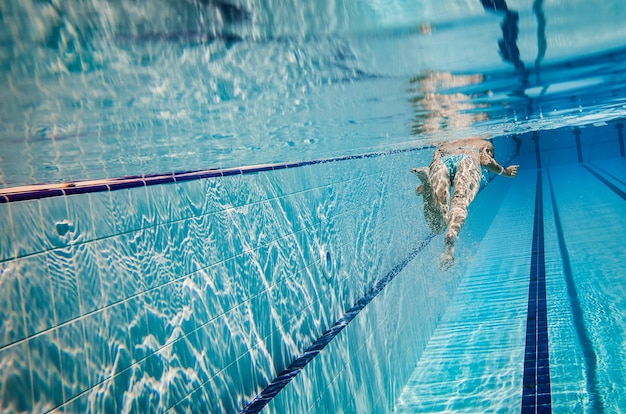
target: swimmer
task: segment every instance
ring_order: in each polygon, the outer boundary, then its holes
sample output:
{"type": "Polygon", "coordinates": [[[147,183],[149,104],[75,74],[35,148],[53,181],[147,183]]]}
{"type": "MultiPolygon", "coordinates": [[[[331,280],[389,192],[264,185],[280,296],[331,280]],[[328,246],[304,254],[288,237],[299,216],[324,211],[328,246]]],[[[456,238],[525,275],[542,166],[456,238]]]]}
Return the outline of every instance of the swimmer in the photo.
{"type": "Polygon", "coordinates": [[[504,168],[494,159],[494,147],[491,142],[478,138],[471,138],[442,144],[436,149],[430,167],[415,168],[411,170],[421,181],[421,185],[417,186],[416,193],[423,196],[425,218],[432,232],[436,234],[441,234],[447,229],[443,251],[440,257],[440,268],[445,271],[449,269],[454,263],[454,246],[460,230],[467,218],[469,205],[474,199],[480,188],[481,181],[487,179],[483,176],[482,167],[491,172],[511,178],[517,176],[519,165],[514,165],[504,168]],[[450,198],[450,187],[454,188],[451,200],[450,198]]]}

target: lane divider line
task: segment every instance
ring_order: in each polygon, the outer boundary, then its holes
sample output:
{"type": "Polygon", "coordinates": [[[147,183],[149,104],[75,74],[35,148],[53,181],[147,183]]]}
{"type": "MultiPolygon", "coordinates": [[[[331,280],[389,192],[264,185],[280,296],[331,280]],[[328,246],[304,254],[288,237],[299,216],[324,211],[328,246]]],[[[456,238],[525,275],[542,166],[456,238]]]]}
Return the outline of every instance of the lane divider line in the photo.
{"type": "Polygon", "coordinates": [[[431,234],[424,240],[401,262],[376,283],[373,288],[356,302],[356,304],[346,311],[344,315],[339,319],[320,337],[298,357],[251,401],[240,411],[240,414],[254,414],[258,413],[295,377],[300,373],[305,366],[315,358],[363,309],[428,245],[435,235],[431,234]]]}
{"type": "Polygon", "coordinates": [[[545,261],[543,207],[542,170],[538,170],[537,175],[536,194],[530,276],[525,353],[523,380],[522,407],[522,414],[539,412],[546,413],[551,412],[551,395],[549,357],[547,307],[545,271],[545,261]]]}

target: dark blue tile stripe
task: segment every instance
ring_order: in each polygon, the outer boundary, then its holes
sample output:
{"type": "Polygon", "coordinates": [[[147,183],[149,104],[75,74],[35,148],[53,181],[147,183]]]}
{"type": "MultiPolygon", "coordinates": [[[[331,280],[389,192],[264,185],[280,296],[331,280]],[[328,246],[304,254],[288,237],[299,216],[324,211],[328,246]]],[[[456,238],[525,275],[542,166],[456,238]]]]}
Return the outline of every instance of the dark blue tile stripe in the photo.
{"type": "Polygon", "coordinates": [[[541,169],[542,168],[541,157],[541,153],[539,145],[539,136],[538,132],[534,131],[533,134],[533,139],[535,146],[536,159],[537,169],[541,169]]]}
{"type": "Polygon", "coordinates": [[[68,195],[103,192],[136,187],[147,186],[194,180],[215,178],[236,175],[241,175],[292,168],[302,167],[310,165],[378,157],[400,153],[424,150],[433,146],[394,150],[324,159],[276,164],[259,165],[236,168],[199,170],[195,171],[185,171],[162,174],[149,174],[141,176],[130,176],[93,181],[81,181],[43,185],[29,186],[35,188],[14,189],[8,188],[0,189],[0,204],[21,201],[68,195]]]}
{"type": "Polygon", "coordinates": [[[548,177],[549,181],[551,200],[554,213],[556,231],[558,243],[562,260],[567,292],[572,312],[573,323],[578,340],[582,350],[585,364],[585,375],[587,394],[589,398],[590,408],[590,412],[599,413],[604,412],[603,402],[602,402],[599,391],[597,369],[597,356],[585,325],[584,312],[581,305],[573,275],[569,254],[565,241],[564,234],[550,174],[548,177]]]}
{"type": "Polygon", "coordinates": [[[626,152],[624,143],[623,128],[624,125],[622,123],[618,123],[616,124],[616,128],[618,131],[618,139],[620,151],[620,156],[622,157],[626,157],[626,152]]]}
{"type": "Polygon", "coordinates": [[[581,141],[580,137],[581,135],[581,131],[579,128],[575,128],[573,134],[574,134],[576,138],[576,142],[577,154],[578,162],[581,163],[583,162],[582,149],[581,141]]]}
{"type": "Polygon", "coordinates": [[[536,196],[530,276],[528,306],[526,339],[523,382],[522,407],[522,413],[551,412],[550,374],[549,361],[545,268],[543,208],[542,172],[540,169],[537,174],[536,196]]]}
{"type": "Polygon", "coordinates": [[[588,166],[588,165],[584,164],[583,167],[587,170],[593,175],[610,189],[623,199],[626,200],[626,192],[625,192],[612,183],[606,178],[599,173],[588,166]]]}
{"type": "Polygon", "coordinates": [[[357,316],[359,312],[379,294],[404,268],[411,261],[429,244],[435,235],[430,235],[403,260],[381,279],[376,284],[367,294],[358,300],[356,304],[352,307],[329,329],[307,349],[286,369],[276,378],[256,397],[243,408],[240,412],[242,414],[250,414],[259,412],[317,355],[332,340],[357,316]]]}
{"type": "Polygon", "coordinates": [[[589,163],[588,165],[592,167],[602,175],[603,175],[607,178],[610,178],[614,182],[618,183],[625,188],[626,188],[626,181],[610,173],[604,169],[593,163],[589,163]]]}

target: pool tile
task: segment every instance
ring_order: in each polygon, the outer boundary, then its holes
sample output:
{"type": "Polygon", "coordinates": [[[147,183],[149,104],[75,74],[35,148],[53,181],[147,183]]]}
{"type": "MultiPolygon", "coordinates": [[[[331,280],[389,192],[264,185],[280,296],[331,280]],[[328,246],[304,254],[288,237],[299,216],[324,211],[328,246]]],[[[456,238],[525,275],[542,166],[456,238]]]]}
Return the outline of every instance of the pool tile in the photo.
{"type": "Polygon", "coordinates": [[[69,219],[66,197],[55,197],[41,200],[41,212],[43,224],[44,235],[47,249],[60,248],[69,246],[74,240],[76,235],[76,223],[69,219]]]}
{"type": "Polygon", "coordinates": [[[250,307],[252,322],[254,325],[254,330],[257,334],[260,340],[264,341],[264,342],[268,340],[276,326],[272,318],[267,316],[271,314],[271,306],[267,292],[263,291],[250,299],[250,307]]]}
{"type": "Polygon", "coordinates": [[[60,324],[80,316],[80,306],[79,293],[74,262],[73,248],[70,246],[56,249],[46,253],[46,260],[55,308],[55,314],[57,318],[56,325],[60,324]]]}
{"type": "Polygon", "coordinates": [[[73,243],[88,242],[97,238],[97,234],[93,224],[93,215],[90,197],[87,193],[83,195],[66,196],[68,220],[68,227],[73,227],[75,233],[72,240],[73,243]]]}
{"type": "Polygon", "coordinates": [[[182,321],[186,318],[185,313],[185,308],[187,304],[187,298],[181,295],[181,283],[169,283],[148,292],[143,295],[148,305],[146,315],[150,334],[158,347],[162,346],[176,339],[181,335],[182,321]]]}
{"type": "Polygon", "coordinates": [[[59,343],[56,330],[50,330],[44,334],[34,337],[28,341],[29,354],[31,365],[33,386],[36,391],[35,395],[34,408],[36,412],[44,412],[56,407],[64,402],[63,397],[63,379],[59,343]]]}
{"type": "Polygon", "coordinates": [[[208,269],[208,274],[213,276],[214,289],[213,293],[221,305],[221,309],[225,312],[235,308],[245,300],[245,286],[242,278],[238,277],[236,258],[232,258],[224,262],[221,262],[208,269]]]}
{"type": "Polygon", "coordinates": [[[0,206],[0,262],[8,260],[15,257],[15,254],[13,244],[13,222],[10,211],[11,207],[11,203],[2,203],[0,206]]]}
{"type": "Polygon", "coordinates": [[[230,319],[226,314],[224,314],[215,319],[205,326],[200,339],[204,340],[207,346],[210,351],[207,355],[207,365],[213,371],[209,373],[211,377],[225,368],[235,360],[237,356],[237,352],[231,345],[234,339],[230,319]]]}
{"type": "Polygon", "coordinates": [[[24,308],[21,297],[18,270],[19,266],[16,260],[0,262],[0,348],[6,345],[24,338],[26,334],[26,328],[24,325],[24,308]]]}
{"type": "Polygon", "coordinates": [[[274,197],[278,197],[299,192],[307,188],[308,180],[311,176],[310,174],[306,174],[306,167],[296,169],[292,168],[279,169],[275,169],[271,172],[266,173],[259,176],[267,181],[266,187],[268,194],[274,197]]]}
{"type": "Polygon", "coordinates": [[[167,394],[166,403],[167,407],[171,407],[182,400],[195,389],[201,386],[203,380],[195,374],[198,368],[193,350],[187,338],[183,337],[174,342],[168,349],[163,349],[161,353],[168,353],[169,369],[171,376],[177,379],[171,383],[167,394]]]}
{"type": "Polygon", "coordinates": [[[59,345],[61,370],[63,378],[63,392],[65,401],[77,396],[88,388],[90,383],[89,379],[90,371],[88,367],[87,360],[83,321],[79,319],[57,328],[59,345]]]}
{"type": "Polygon", "coordinates": [[[24,308],[24,317],[26,325],[26,337],[55,326],[55,313],[53,291],[47,268],[48,267],[46,253],[41,253],[16,260],[20,279],[20,286],[22,297],[26,305],[24,308]]]}
{"type": "Polygon", "coordinates": [[[41,204],[40,200],[30,200],[11,204],[11,213],[13,221],[13,237],[14,235],[13,245],[17,257],[20,257],[31,254],[44,251],[47,245],[45,241],[43,230],[43,224],[41,212],[41,204]]]}
{"type": "Polygon", "coordinates": [[[102,393],[102,385],[88,393],[84,394],[70,401],[50,412],[51,414],[70,413],[104,412],[114,412],[113,407],[104,405],[101,406],[97,404],[102,400],[106,398],[106,394],[102,393]]]}
{"type": "Polygon", "coordinates": [[[173,408],[173,412],[177,414],[190,414],[194,413],[201,412],[208,409],[212,403],[209,398],[203,386],[190,393],[184,400],[183,400],[173,408]]]}
{"type": "Polygon", "coordinates": [[[212,214],[210,224],[210,228],[214,231],[220,242],[217,247],[221,258],[224,260],[234,257],[249,250],[249,245],[247,240],[242,233],[243,224],[234,209],[217,212],[212,214]]]}
{"type": "Polygon", "coordinates": [[[148,315],[149,309],[152,305],[149,298],[143,295],[128,300],[125,303],[128,321],[129,344],[133,362],[137,362],[147,357],[155,351],[153,341],[150,340],[152,334],[148,320],[148,315]]]}
{"type": "Polygon", "coordinates": [[[176,207],[180,210],[174,212],[174,216],[182,219],[196,217],[202,215],[206,196],[204,184],[202,180],[190,180],[176,183],[176,189],[178,194],[179,202],[176,207]]]}
{"type": "Polygon", "coordinates": [[[110,239],[112,249],[116,256],[112,258],[103,257],[104,261],[108,260],[108,266],[113,265],[113,270],[116,274],[118,284],[117,289],[124,299],[145,291],[147,287],[147,283],[143,276],[141,267],[140,258],[145,254],[150,244],[150,237],[149,230],[140,230],[138,231],[119,235],[110,239]]]}
{"type": "Polygon", "coordinates": [[[104,191],[106,192],[91,193],[89,194],[90,210],[92,214],[93,230],[95,238],[101,238],[108,237],[116,233],[115,223],[113,219],[113,206],[111,198],[111,191],[104,191]]]}
{"type": "Polygon", "coordinates": [[[167,223],[182,218],[173,213],[176,211],[181,209],[177,207],[179,202],[180,202],[176,188],[176,184],[173,182],[166,184],[153,186],[147,188],[149,201],[153,207],[155,212],[156,222],[160,224],[167,223]]]}
{"type": "Polygon", "coordinates": [[[102,311],[93,313],[84,319],[86,357],[89,370],[90,386],[94,386],[105,380],[131,365],[132,360],[128,335],[125,303],[122,302],[102,311]]]}
{"type": "Polygon", "coordinates": [[[159,253],[163,255],[167,262],[168,271],[174,278],[183,276],[190,273],[194,267],[209,264],[204,262],[202,255],[205,244],[211,246],[216,243],[211,234],[196,234],[196,221],[200,219],[192,218],[168,223],[156,231],[161,235],[157,240],[157,244],[162,247],[159,253]],[[202,263],[193,263],[194,259],[202,263]]]}
{"type": "Polygon", "coordinates": [[[213,379],[217,386],[218,397],[221,406],[222,412],[237,412],[245,403],[240,391],[239,381],[237,380],[241,374],[240,368],[236,361],[228,366],[213,379]]]}
{"type": "Polygon", "coordinates": [[[113,378],[112,383],[108,385],[107,390],[110,395],[112,395],[116,412],[123,411],[123,407],[125,407],[128,402],[128,390],[133,386],[133,374],[139,367],[135,365],[128,369],[124,370],[116,374],[113,378]]]}
{"type": "Polygon", "coordinates": [[[223,310],[219,301],[214,292],[214,284],[213,277],[209,269],[203,269],[189,276],[189,280],[185,282],[193,308],[199,312],[199,325],[202,325],[222,314],[223,310]]]}
{"type": "Polygon", "coordinates": [[[171,205],[178,197],[167,197],[171,194],[167,191],[175,187],[174,186],[172,181],[172,185],[168,184],[161,185],[147,186],[146,191],[148,202],[150,208],[151,216],[150,221],[152,225],[167,223],[172,220],[172,210],[171,205]]]}
{"type": "Polygon", "coordinates": [[[238,373],[239,374],[235,377],[240,379],[238,386],[244,393],[240,392],[237,394],[242,394],[238,401],[238,410],[242,407],[257,394],[257,391],[261,389],[260,385],[260,381],[258,377],[258,372],[255,366],[254,366],[251,353],[249,351],[239,357],[236,362],[238,373]]]}
{"type": "Polygon", "coordinates": [[[167,397],[160,392],[153,392],[154,383],[159,388],[161,388],[159,381],[167,372],[167,362],[162,357],[160,353],[154,353],[138,364],[137,369],[132,370],[132,374],[131,383],[134,391],[132,399],[130,403],[130,411],[140,413],[153,411],[158,412],[164,412],[166,408],[162,401],[167,397]]]}
{"type": "Polygon", "coordinates": [[[203,181],[204,189],[205,193],[204,210],[205,213],[211,213],[234,207],[231,200],[229,190],[232,186],[232,182],[238,179],[237,176],[231,176],[229,177],[222,177],[214,179],[208,179],[203,181]]]}
{"type": "MultiPolygon", "coordinates": [[[[91,264],[87,265],[83,260],[77,260],[77,269],[79,272],[79,277],[82,277],[81,284],[81,289],[86,289],[91,285],[96,285],[97,281],[95,272],[97,271],[99,276],[99,282],[102,288],[101,293],[104,305],[108,305],[126,298],[125,291],[121,289],[122,285],[121,279],[126,272],[125,260],[122,252],[117,249],[118,242],[115,238],[106,238],[92,242],[90,248],[92,253],[95,255],[93,259],[95,263],[92,268],[91,264]]],[[[88,295],[85,300],[86,309],[88,308],[98,303],[98,294],[93,292],[90,299],[88,295]]]]}
{"type": "Polygon", "coordinates": [[[80,311],[82,315],[89,313],[101,308],[107,304],[106,297],[106,293],[101,282],[100,275],[101,271],[97,260],[99,252],[96,250],[100,243],[89,242],[91,243],[82,243],[74,246],[74,252],[78,293],[80,300],[80,311]]]}
{"type": "Polygon", "coordinates": [[[112,217],[115,224],[115,233],[118,234],[134,231],[149,226],[149,220],[152,215],[148,202],[146,189],[143,185],[138,187],[121,189],[111,192],[112,208],[112,217]]]}
{"type": "Polygon", "coordinates": [[[9,412],[33,412],[33,386],[31,380],[27,344],[21,343],[0,350],[0,407],[9,412]]]}

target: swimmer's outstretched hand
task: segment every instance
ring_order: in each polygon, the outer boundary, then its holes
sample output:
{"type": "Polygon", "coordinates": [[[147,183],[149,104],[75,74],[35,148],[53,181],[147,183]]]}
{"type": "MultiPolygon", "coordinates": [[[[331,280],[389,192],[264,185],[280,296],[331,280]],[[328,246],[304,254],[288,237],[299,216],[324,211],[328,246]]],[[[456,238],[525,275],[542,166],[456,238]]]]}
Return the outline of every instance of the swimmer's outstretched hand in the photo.
{"type": "Polygon", "coordinates": [[[505,175],[512,178],[517,176],[519,168],[519,165],[511,165],[504,170],[505,172],[504,176],[505,175]]]}

